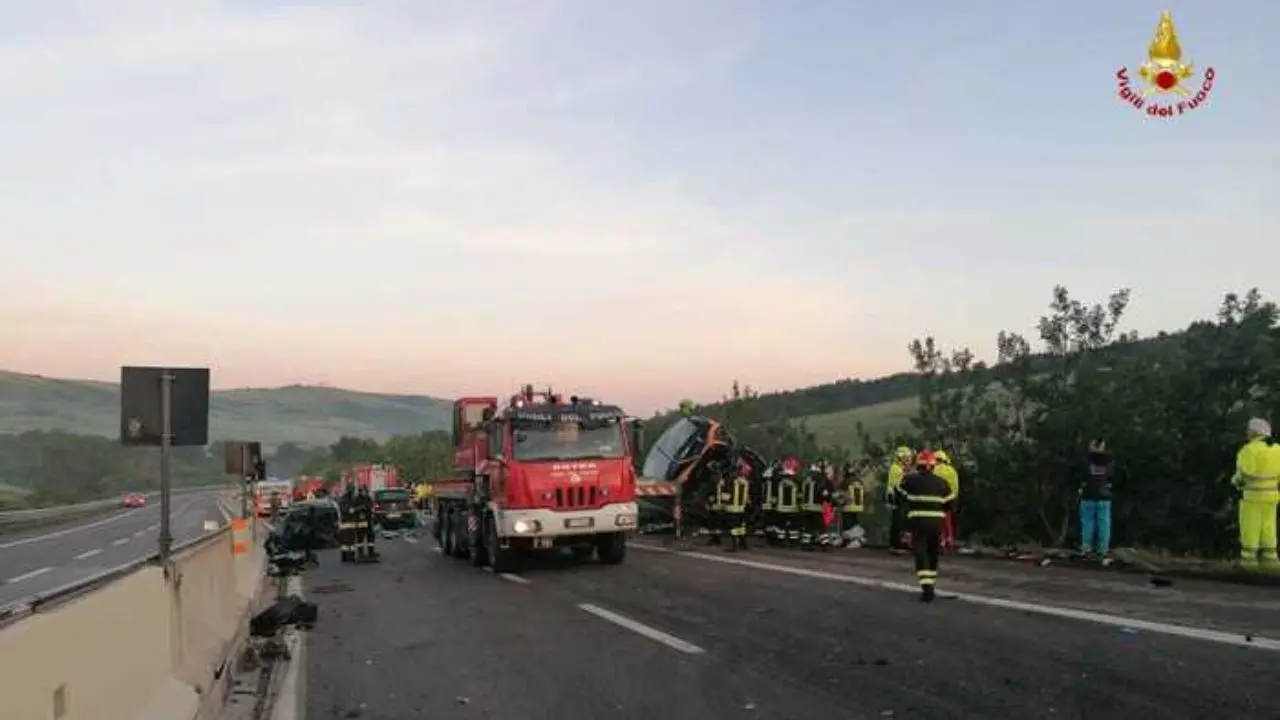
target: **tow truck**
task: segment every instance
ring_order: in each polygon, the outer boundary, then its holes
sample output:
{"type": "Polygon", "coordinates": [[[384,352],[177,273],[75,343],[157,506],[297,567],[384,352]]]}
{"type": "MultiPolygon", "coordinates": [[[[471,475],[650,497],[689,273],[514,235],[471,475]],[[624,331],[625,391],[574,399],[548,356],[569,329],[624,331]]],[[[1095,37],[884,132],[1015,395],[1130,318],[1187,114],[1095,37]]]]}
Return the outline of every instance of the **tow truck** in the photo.
{"type": "Polygon", "coordinates": [[[636,471],[633,460],[642,444],[642,424],[617,406],[578,396],[564,397],[551,391],[537,392],[527,384],[503,406],[496,397],[464,397],[454,402],[453,433],[455,452],[451,476],[430,481],[434,536],[447,556],[468,559],[476,567],[489,566],[498,573],[516,572],[530,552],[569,548],[582,561],[595,554],[604,565],[624,562],[627,537],[637,526],[636,471]]]}

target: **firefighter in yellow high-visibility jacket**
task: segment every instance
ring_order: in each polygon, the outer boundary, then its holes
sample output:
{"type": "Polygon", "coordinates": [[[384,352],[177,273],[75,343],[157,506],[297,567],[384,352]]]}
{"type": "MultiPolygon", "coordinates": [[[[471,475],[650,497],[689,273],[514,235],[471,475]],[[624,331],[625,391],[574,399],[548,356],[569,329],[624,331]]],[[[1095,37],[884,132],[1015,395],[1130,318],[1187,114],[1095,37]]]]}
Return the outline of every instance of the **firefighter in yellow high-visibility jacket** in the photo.
{"type": "MultiPolygon", "coordinates": [[[[934,473],[945,480],[951,490],[954,502],[959,493],[960,487],[959,475],[949,454],[942,450],[936,450],[934,453],[937,463],[934,469],[934,473]]],[[[954,551],[956,547],[956,535],[954,517],[955,513],[953,507],[948,509],[943,522],[942,537],[942,549],[948,551],[954,551]]]]}
{"type": "Polygon", "coordinates": [[[726,523],[729,527],[730,543],[728,550],[747,550],[747,511],[750,504],[750,480],[751,466],[744,460],[739,462],[737,472],[730,485],[729,499],[723,508],[726,519],[726,523]]]}
{"type": "Polygon", "coordinates": [[[885,501],[891,512],[889,539],[890,550],[895,552],[906,548],[910,544],[904,544],[904,534],[906,530],[906,508],[904,503],[899,502],[901,484],[905,473],[913,465],[915,453],[910,447],[901,446],[896,449],[889,467],[885,490],[885,501]]]}
{"type": "Polygon", "coordinates": [[[1236,471],[1231,481],[1242,493],[1239,505],[1239,525],[1242,566],[1252,568],[1262,564],[1271,567],[1280,566],[1280,560],[1277,556],[1277,507],[1280,502],[1280,446],[1272,446],[1268,441],[1271,436],[1271,428],[1268,422],[1259,418],[1252,418],[1247,425],[1247,441],[1238,452],[1236,471]]]}

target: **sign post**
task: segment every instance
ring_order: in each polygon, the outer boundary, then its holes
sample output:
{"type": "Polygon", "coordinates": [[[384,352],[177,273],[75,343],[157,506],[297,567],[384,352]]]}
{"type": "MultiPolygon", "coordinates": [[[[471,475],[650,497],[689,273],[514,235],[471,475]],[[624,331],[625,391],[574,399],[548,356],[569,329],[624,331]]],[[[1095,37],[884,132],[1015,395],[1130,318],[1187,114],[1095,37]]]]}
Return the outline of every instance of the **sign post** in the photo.
{"type": "Polygon", "coordinates": [[[172,390],[176,376],[168,370],[164,370],[160,378],[161,429],[160,458],[160,498],[161,514],[158,540],[160,563],[167,567],[172,547],[171,512],[172,479],[171,470],[171,450],[173,441],[172,416],[172,390]]]}
{"type": "MultiPolygon", "coordinates": [[[[252,488],[254,480],[265,479],[265,464],[262,459],[262,448],[259,442],[234,441],[226,443],[224,447],[224,472],[229,475],[234,475],[241,490],[241,519],[248,520],[253,512],[252,488]]],[[[257,524],[251,526],[254,540],[257,540],[257,524]]]]}
{"type": "Polygon", "coordinates": [[[206,368],[173,368],[126,366],[121,368],[121,445],[135,447],[158,447],[160,452],[160,525],[158,541],[160,563],[167,569],[173,542],[171,523],[172,477],[172,449],[176,447],[208,445],[208,430],[210,371],[206,368]]]}

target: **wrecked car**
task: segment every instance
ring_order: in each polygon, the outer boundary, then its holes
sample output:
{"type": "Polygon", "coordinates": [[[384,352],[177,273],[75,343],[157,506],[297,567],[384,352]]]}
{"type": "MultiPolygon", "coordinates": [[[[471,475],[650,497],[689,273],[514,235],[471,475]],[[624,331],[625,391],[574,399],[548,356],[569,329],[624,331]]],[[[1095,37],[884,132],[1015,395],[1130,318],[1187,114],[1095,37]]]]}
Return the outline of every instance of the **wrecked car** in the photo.
{"type": "Polygon", "coordinates": [[[292,504],[285,513],[282,520],[276,524],[266,541],[268,552],[300,552],[338,547],[337,533],[340,515],[337,504],[328,498],[304,501],[292,504]]]}
{"type": "MultiPolygon", "coordinates": [[[[761,480],[767,464],[756,452],[738,443],[721,423],[710,418],[695,415],[680,418],[653,443],[640,471],[644,478],[674,484],[678,491],[685,528],[706,526],[709,501],[718,477],[731,476],[738,458],[744,459],[751,467],[751,501],[748,511],[748,523],[754,523],[759,516],[761,480]]],[[[640,525],[669,524],[674,516],[675,497],[640,498],[640,525]]]]}

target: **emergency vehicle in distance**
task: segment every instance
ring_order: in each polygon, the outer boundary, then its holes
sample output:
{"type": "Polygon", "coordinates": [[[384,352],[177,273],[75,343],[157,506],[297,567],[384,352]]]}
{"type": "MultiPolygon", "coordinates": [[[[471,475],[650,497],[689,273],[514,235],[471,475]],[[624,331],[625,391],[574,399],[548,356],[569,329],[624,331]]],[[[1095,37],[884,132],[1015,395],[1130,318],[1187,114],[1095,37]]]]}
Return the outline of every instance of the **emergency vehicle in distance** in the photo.
{"type": "Polygon", "coordinates": [[[358,489],[365,488],[371,493],[381,490],[401,487],[399,468],[393,465],[362,463],[342,472],[342,486],[351,485],[358,489]]]}
{"type": "Polygon", "coordinates": [[[447,556],[469,559],[476,567],[488,565],[500,573],[516,571],[530,551],[569,547],[580,560],[596,554],[603,564],[619,564],[625,559],[627,534],[635,531],[637,519],[635,455],[640,444],[641,424],[616,406],[574,396],[566,399],[549,391],[537,393],[528,384],[502,408],[496,397],[466,397],[454,402],[453,433],[455,452],[452,477],[430,480],[433,533],[447,556]]]}
{"type": "Polygon", "coordinates": [[[314,476],[302,475],[293,483],[293,500],[296,502],[301,502],[321,495],[326,492],[326,481],[324,476],[314,476]]]}
{"type": "Polygon", "coordinates": [[[260,517],[268,517],[271,513],[271,500],[273,496],[278,497],[281,510],[287,509],[291,504],[293,492],[292,481],[272,478],[257,482],[254,486],[254,502],[256,514],[260,517]]]}

